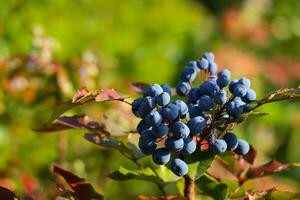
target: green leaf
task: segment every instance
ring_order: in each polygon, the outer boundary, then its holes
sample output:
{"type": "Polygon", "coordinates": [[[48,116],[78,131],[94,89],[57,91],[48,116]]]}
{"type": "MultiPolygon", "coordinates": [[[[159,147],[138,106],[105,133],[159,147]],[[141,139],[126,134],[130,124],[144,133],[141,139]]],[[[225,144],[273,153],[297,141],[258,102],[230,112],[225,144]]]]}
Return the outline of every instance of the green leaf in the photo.
{"type": "Polygon", "coordinates": [[[115,171],[108,176],[112,179],[122,181],[131,180],[135,179],[136,180],[141,180],[151,182],[161,186],[163,186],[167,184],[161,178],[156,176],[156,175],[152,170],[152,169],[148,167],[143,169],[135,170],[130,170],[123,167],[120,167],[119,170],[115,171]]]}
{"type": "Polygon", "coordinates": [[[186,157],[185,156],[185,161],[188,163],[189,167],[189,175],[191,178],[196,180],[200,178],[208,169],[211,165],[214,159],[215,155],[209,151],[198,151],[193,154],[186,157]]]}
{"type": "Polygon", "coordinates": [[[152,170],[155,170],[159,177],[165,182],[172,183],[170,182],[175,182],[181,179],[182,179],[182,178],[175,175],[167,166],[163,165],[160,165],[156,168],[152,170]]]}
{"type": "Polygon", "coordinates": [[[263,199],[278,200],[287,200],[296,199],[300,199],[300,193],[294,193],[282,191],[272,191],[270,192],[269,192],[261,198],[263,199]]]}
{"type": "Polygon", "coordinates": [[[207,195],[211,197],[216,200],[223,200],[227,197],[228,193],[229,190],[227,185],[223,183],[219,182],[212,177],[206,174],[205,174],[199,178],[196,182],[196,186],[201,190],[202,194],[207,195]]]}
{"type": "Polygon", "coordinates": [[[300,89],[299,87],[297,88],[283,88],[273,92],[267,96],[263,98],[260,100],[256,101],[257,105],[257,107],[264,104],[273,102],[285,100],[290,99],[300,99],[300,89]]]}
{"type": "Polygon", "coordinates": [[[230,196],[230,195],[235,193],[235,192],[239,186],[239,183],[236,181],[234,180],[224,179],[222,177],[220,181],[226,185],[227,185],[228,189],[228,196],[230,196]]]}

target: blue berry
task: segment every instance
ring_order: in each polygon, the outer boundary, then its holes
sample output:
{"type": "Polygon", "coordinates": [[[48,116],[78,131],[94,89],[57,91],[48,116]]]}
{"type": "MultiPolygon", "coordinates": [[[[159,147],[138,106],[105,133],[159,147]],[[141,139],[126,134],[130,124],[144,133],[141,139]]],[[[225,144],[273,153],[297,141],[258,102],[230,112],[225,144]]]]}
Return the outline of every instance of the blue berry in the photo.
{"type": "Polygon", "coordinates": [[[201,96],[201,94],[199,88],[192,88],[189,93],[188,96],[188,103],[194,103],[194,104],[198,101],[201,96]]]}
{"type": "Polygon", "coordinates": [[[156,142],[155,140],[148,141],[144,141],[144,140],[140,138],[138,145],[142,153],[146,154],[144,155],[149,155],[153,153],[153,152],[156,148],[157,147],[156,142]]]}
{"type": "Polygon", "coordinates": [[[199,99],[198,106],[201,109],[199,110],[205,111],[209,111],[212,107],[213,109],[213,101],[210,96],[206,95],[204,95],[199,99]]]}
{"type": "Polygon", "coordinates": [[[253,108],[249,105],[245,104],[243,107],[243,112],[247,112],[246,113],[251,111],[252,109],[253,108]]]}
{"type": "Polygon", "coordinates": [[[248,89],[249,89],[251,85],[251,81],[249,79],[242,77],[244,78],[240,78],[238,81],[238,83],[243,85],[248,89]]]}
{"type": "Polygon", "coordinates": [[[238,141],[238,145],[236,149],[235,148],[234,152],[240,155],[245,155],[249,152],[250,148],[249,144],[244,140],[243,139],[239,139],[238,141]]]}
{"type": "Polygon", "coordinates": [[[225,90],[223,89],[222,89],[217,92],[216,93],[214,97],[214,101],[216,104],[223,105],[226,103],[227,99],[227,94],[225,90]]]}
{"type": "Polygon", "coordinates": [[[201,70],[198,68],[197,61],[190,61],[188,62],[186,67],[188,67],[193,68],[196,72],[197,73],[201,70]]]}
{"type": "Polygon", "coordinates": [[[229,90],[232,94],[235,86],[238,82],[238,80],[234,79],[236,80],[233,80],[230,82],[228,88],[229,86],[229,90]]]}
{"type": "Polygon", "coordinates": [[[201,60],[197,61],[197,65],[200,70],[206,70],[208,68],[209,62],[206,58],[201,58],[201,60]]]}
{"type": "Polygon", "coordinates": [[[176,87],[176,91],[179,96],[187,96],[189,92],[191,89],[191,87],[189,83],[187,82],[181,82],[177,84],[176,87]]]}
{"type": "Polygon", "coordinates": [[[217,71],[218,67],[216,63],[212,62],[211,61],[208,67],[208,71],[211,73],[209,74],[215,74],[217,71]]]}
{"type": "Polygon", "coordinates": [[[233,91],[233,93],[232,93],[234,96],[241,97],[245,96],[247,92],[247,87],[244,85],[238,83],[234,86],[233,91]]]}
{"type": "Polygon", "coordinates": [[[166,92],[161,93],[160,95],[156,96],[156,100],[158,105],[160,106],[164,106],[168,105],[171,99],[170,95],[166,92]]]}
{"type": "Polygon", "coordinates": [[[150,127],[146,122],[146,120],[141,120],[137,126],[137,132],[141,134],[142,132],[150,127]]]}
{"type": "Polygon", "coordinates": [[[190,132],[190,130],[188,126],[182,122],[180,121],[175,122],[172,126],[172,131],[175,137],[180,138],[185,138],[189,136],[190,132]]]}
{"type": "Polygon", "coordinates": [[[163,106],[160,112],[164,121],[168,121],[175,120],[177,117],[178,119],[179,114],[179,110],[177,106],[176,105],[171,103],[171,104],[168,105],[164,107],[163,106]]]}
{"type": "Polygon", "coordinates": [[[205,128],[206,122],[204,118],[200,116],[192,118],[188,121],[187,126],[189,127],[190,131],[190,133],[195,135],[199,135],[201,131],[205,128]]]}
{"type": "Polygon", "coordinates": [[[188,67],[184,68],[184,69],[181,74],[181,80],[185,82],[190,82],[194,81],[197,75],[197,71],[192,67],[188,67]]]}
{"type": "Polygon", "coordinates": [[[215,84],[217,84],[217,76],[215,75],[211,75],[209,78],[209,80],[213,82],[215,84]]]}
{"type": "Polygon", "coordinates": [[[200,109],[198,105],[189,105],[189,114],[190,118],[193,118],[199,116],[204,117],[204,115],[202,111],[200,109]]]}
{"type": "Polygon", "coordinates": [[[145,116],[153,110],[156,106],[156,102],[155,98],[148,96],[144,98],[140,106],[139,105],[139,109],[138,111],[139,115],[143,118],[145,118],[145,116]]]}
{"type": "Polygon", "coordinates": [[[163,90],[160,85],[156,84],[154,84],[150,86],[146,92],[145,91],[144,97],[148,96],[155,97],[163,92],[163,90]]]}
{"type": "Polygon", "coordinates": [[[139,99],[135,99],[132,103],[132,112],[133,112],[135,116],[140,117],[139,113],[138,112],[140,106],[143,101],[143,98],[137,98],[139,99]]]}
{"type": "Polygon", "coordinates": [[[200,85],[199,89],[199,93],[203,95],[207,95],[211,97],[212,98],[213,98],[215,94],[218,90],[218,86],[212,81],[208,80],[204,82],[200,85]]]}
{"type": "Polygon", "coordinates": [[[163,90],[163,92],[167,92],[170,96],[172,96],[172,92],[171,87],[167,84],[162,84],[161,86],[163,90]]]}
{"type": "Polygon", "coordinates": [[[189,138],[185,138],[183,139],[184,141],[184,146],[181,152],[184,154],[188,154],[189,155],[195,152],[196,150],[197,144],[193,139],[188,137],[189,138]]]}
{"type": "Polygon", "coordinates": [[[175,152],[181,151],[182,150],[184,146],[184,142],[182,138],[179,138],[179,139],[175,137],[170,137],[166,140],[165,144],[168,149],[169,150],[175,152]]]}
{"type": "Polygon", "coordinates": [[[226,108],[226,110],[228,114],[229,115],[233,117],[237,117],[241,115],[243,112],[243,106],[239,105],[237,101],[232,101],[230,102],[229,102],[226,108]]]}
{"type": "Polygon", "coordinates": [[[245,96],[242,97],[242,100],[247,103],[248,103],[252,102],[256,100],[256,92],[254,90],[250,89],[249,88],[245,96]]]}
{"type": "Polygon", "coordinates": [[[215,58],[213,53],[211,52],[205,52],[203,55],[204,59],[205,58],[210,62],[214,62],[214,60],[215,58]]]}
{"type": "Polygon", "coordinates": [[[157,138],[162,138],[166,136],[168,134],[169,130],[168,126],[164,124],[161,124],[156,127],[153,127],[152,130],[152,135],[156,137],[157,138]]]}
{"type": "Polygon", "coordinates": [[[227,149],[230,150],[235,150],[238,144],[238,140],[235,134],[230,132],[229,132],[225,134],[223,138],[225,141],[227,145],[227,149]]]}
{"type": "Polygon", "coordinates": [[[149,126],[156,126],[160,125],[162,121],[162,117],[160,113],[157,111],[151,111],[145,118],[146,121],[149,126]]]}
{"type": "Polygon", "coordinates": [[[225,152],[227,148],[227,144],[226,144],[225,140],[221,139],[216,139],[215,143],[211,146],[211,150],[215,153],[223,153],[225,152]]]}
{"type": "Polygon", "coordinates": [[[163,165],[169,162],[170,158],[170,151],[166,148],[161,148],[157,149],[153,152],[152,157],[153,161],[157,164],[159,165],[163,165]]]}
{"type": "Polygon", "coordinates": [[[228,85],[229,83],[231,74],[229,70],[227,69],[225,69],[221,71],[218,74],[218,76],[217,83],[220,88],[222,88],[228,85]]]}
{"type": "Polygon", "coordinates": [[[183,116],[187,114],[188,112],[188,107],[185,102],[184,102],[180,100],[176,100],[174,103],[174,106],[175,104],[178,108],[179,114],[179,116],[183,116]]]}
{"type": "Polygon", "coordinates": [[[187,174],[188,172],[188,165],[182,160],[178,158],[174,159],[171,163],[171,170],[175,175],[179,176],[183,176],[187,174]]]}

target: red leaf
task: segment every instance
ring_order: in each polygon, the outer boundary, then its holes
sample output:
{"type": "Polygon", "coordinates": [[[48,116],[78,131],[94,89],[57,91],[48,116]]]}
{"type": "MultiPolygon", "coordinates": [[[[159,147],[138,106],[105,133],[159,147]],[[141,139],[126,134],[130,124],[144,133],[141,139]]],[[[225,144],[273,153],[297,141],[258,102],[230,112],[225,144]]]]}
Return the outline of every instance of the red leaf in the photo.
{"type": "Polygon", "coordinates": [[[254,149],[252,145],[250,145],[250,149],[248,153],[242,157],[248,162],[248,163],[253,164],[257,155],[257,153],[255,149],[254,149]]]}
{"type": "Polygon", "coordinates": [[[95,99],[96,102],[101,102],[113,100],[119,100],[124,99],[113,89],[106,88],[101,90],[100,90],[96,96],[95,99]]]}
{"type": "Polygon", "coordinates": [[[250,178],[254,178],[262,176],[269,174],[270,174],[282,171],[292,166],[289,164],[285,164],[280,162],[276,160],[271,160],[271,161],[265,164],[255,167],[250,167],[246,175],[246,177],[250,178]]]}
{"type": "Polygon", "coordinates": [[[85,179],[79,177],[70,172],[63,169],[55,165],[54,164],[53,171],[63,177],[68,184],[74,192],[74,193],[79,200],[93,200],[91,199],[98,200],[102,200],[103,198],[103,196],[98,193],[94,190],[93,186],[85,181],[85,179]]]}
{"type": "Polygon", "coordinates": [[[81,89],[77,91],[75,95],[73,96],[72,103],[76,103],[83,99],[84,98],[90,95],[92,93],[86,88],[81,88],[81,89]]]}
{"type": "Polygon", "coordinates": [[[1,199],[6,200],[14,200],[18,199],[16,195],[12,192],[9,190],[5,188],[0,186],[0,199],[3,200],[1,199]]]}

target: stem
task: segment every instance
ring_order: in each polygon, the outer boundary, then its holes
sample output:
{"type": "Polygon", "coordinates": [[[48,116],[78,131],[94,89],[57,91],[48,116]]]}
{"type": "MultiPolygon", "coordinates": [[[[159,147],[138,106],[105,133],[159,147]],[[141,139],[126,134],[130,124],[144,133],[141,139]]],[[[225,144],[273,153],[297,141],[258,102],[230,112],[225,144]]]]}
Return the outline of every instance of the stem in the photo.
{"type": "MultiPolygon", "coordinates": [[[[157,184],[158,187],[162,194],[162,195],[166,197],[167,195],[162,185],[161,184],[157,184]]],[[[160,176],[159,175],[155,170],[151,164],[150,167],[150,168],[155,175],[160,179],[160,176]]]]}
{"type": "Polygon", "coordinates": [[[184,195],[185,199],[190,200],[195,200],[195,181],[192,179],[187,175],[185,175],[184,178],[185,183],[184,190],[184,195]]]}

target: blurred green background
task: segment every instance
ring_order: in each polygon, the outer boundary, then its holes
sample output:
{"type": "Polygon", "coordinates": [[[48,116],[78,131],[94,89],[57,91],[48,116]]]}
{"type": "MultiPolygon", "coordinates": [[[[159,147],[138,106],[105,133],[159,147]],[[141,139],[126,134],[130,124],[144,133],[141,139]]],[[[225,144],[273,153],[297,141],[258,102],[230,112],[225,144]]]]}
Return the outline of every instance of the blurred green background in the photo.
{"type": "MultiPolygon", "coordinates": [[[[0,184],[22,194],[26,193],[38,199],[52,199],[57,193],[50,168],[53,163],[59,163],[88,180],[108,199],[135,199],[137,195],[142,194],[155,196],[160,193],[154,185],[140,181],[116,182],[107,178],[108,174],[123,165],[128,167],[132,165],[117,152],[99,148],[83,140],[81,136],[82,131],[68,131],[61,133],[42,134],[33,132],[32,128],[38,127],[42,122],[46,121],[54,107],[64,100],[70,99],[77,89],[85,86],[92,90],[107,87],[112,87],[126,94],[133,94],[129,86],[129,82],[166,83],[174,86],[179,79],[178,73],[188,61],[197,59],[206,51],[214,51],[219,68],[231,68],[234,77],[245,76],[250,78],[259,98],[280,87],[295,87],[300,85],[300,7],[298,0],[230,0],[226,1],[216,0],[125,0],[121,1],[113,0],[76,0],[72,1],[64,0],[0,0],[0,184]]],[[[274,158],[284,162],[300,162],[300,156],[300,102],[293,101],[272,104],[259,109],[272,114],[263,118],[251,120],[236,129],[237,134],[246,139],[259,151],[258,163],[274,158]]],[[[72,113],[86,113],[99,120],[103,120],[102,113],[106,113],[110,120],[118,124],[110,127],[117,134],[134,128],[136,121],[130,113],[128,106],[116,104],[101,105],[93,104],[78,109],[72,113]],[[135,120],[133,124],[129,121],[135,120]]],[[[270,187],[274,184],[280,188],[293,191],[300,191],[300,170],[291,170],[272,177],[270,181],[270,187]]],[[[169,187],[169,192],[174,195],[174,187],[169,187]]]]}

